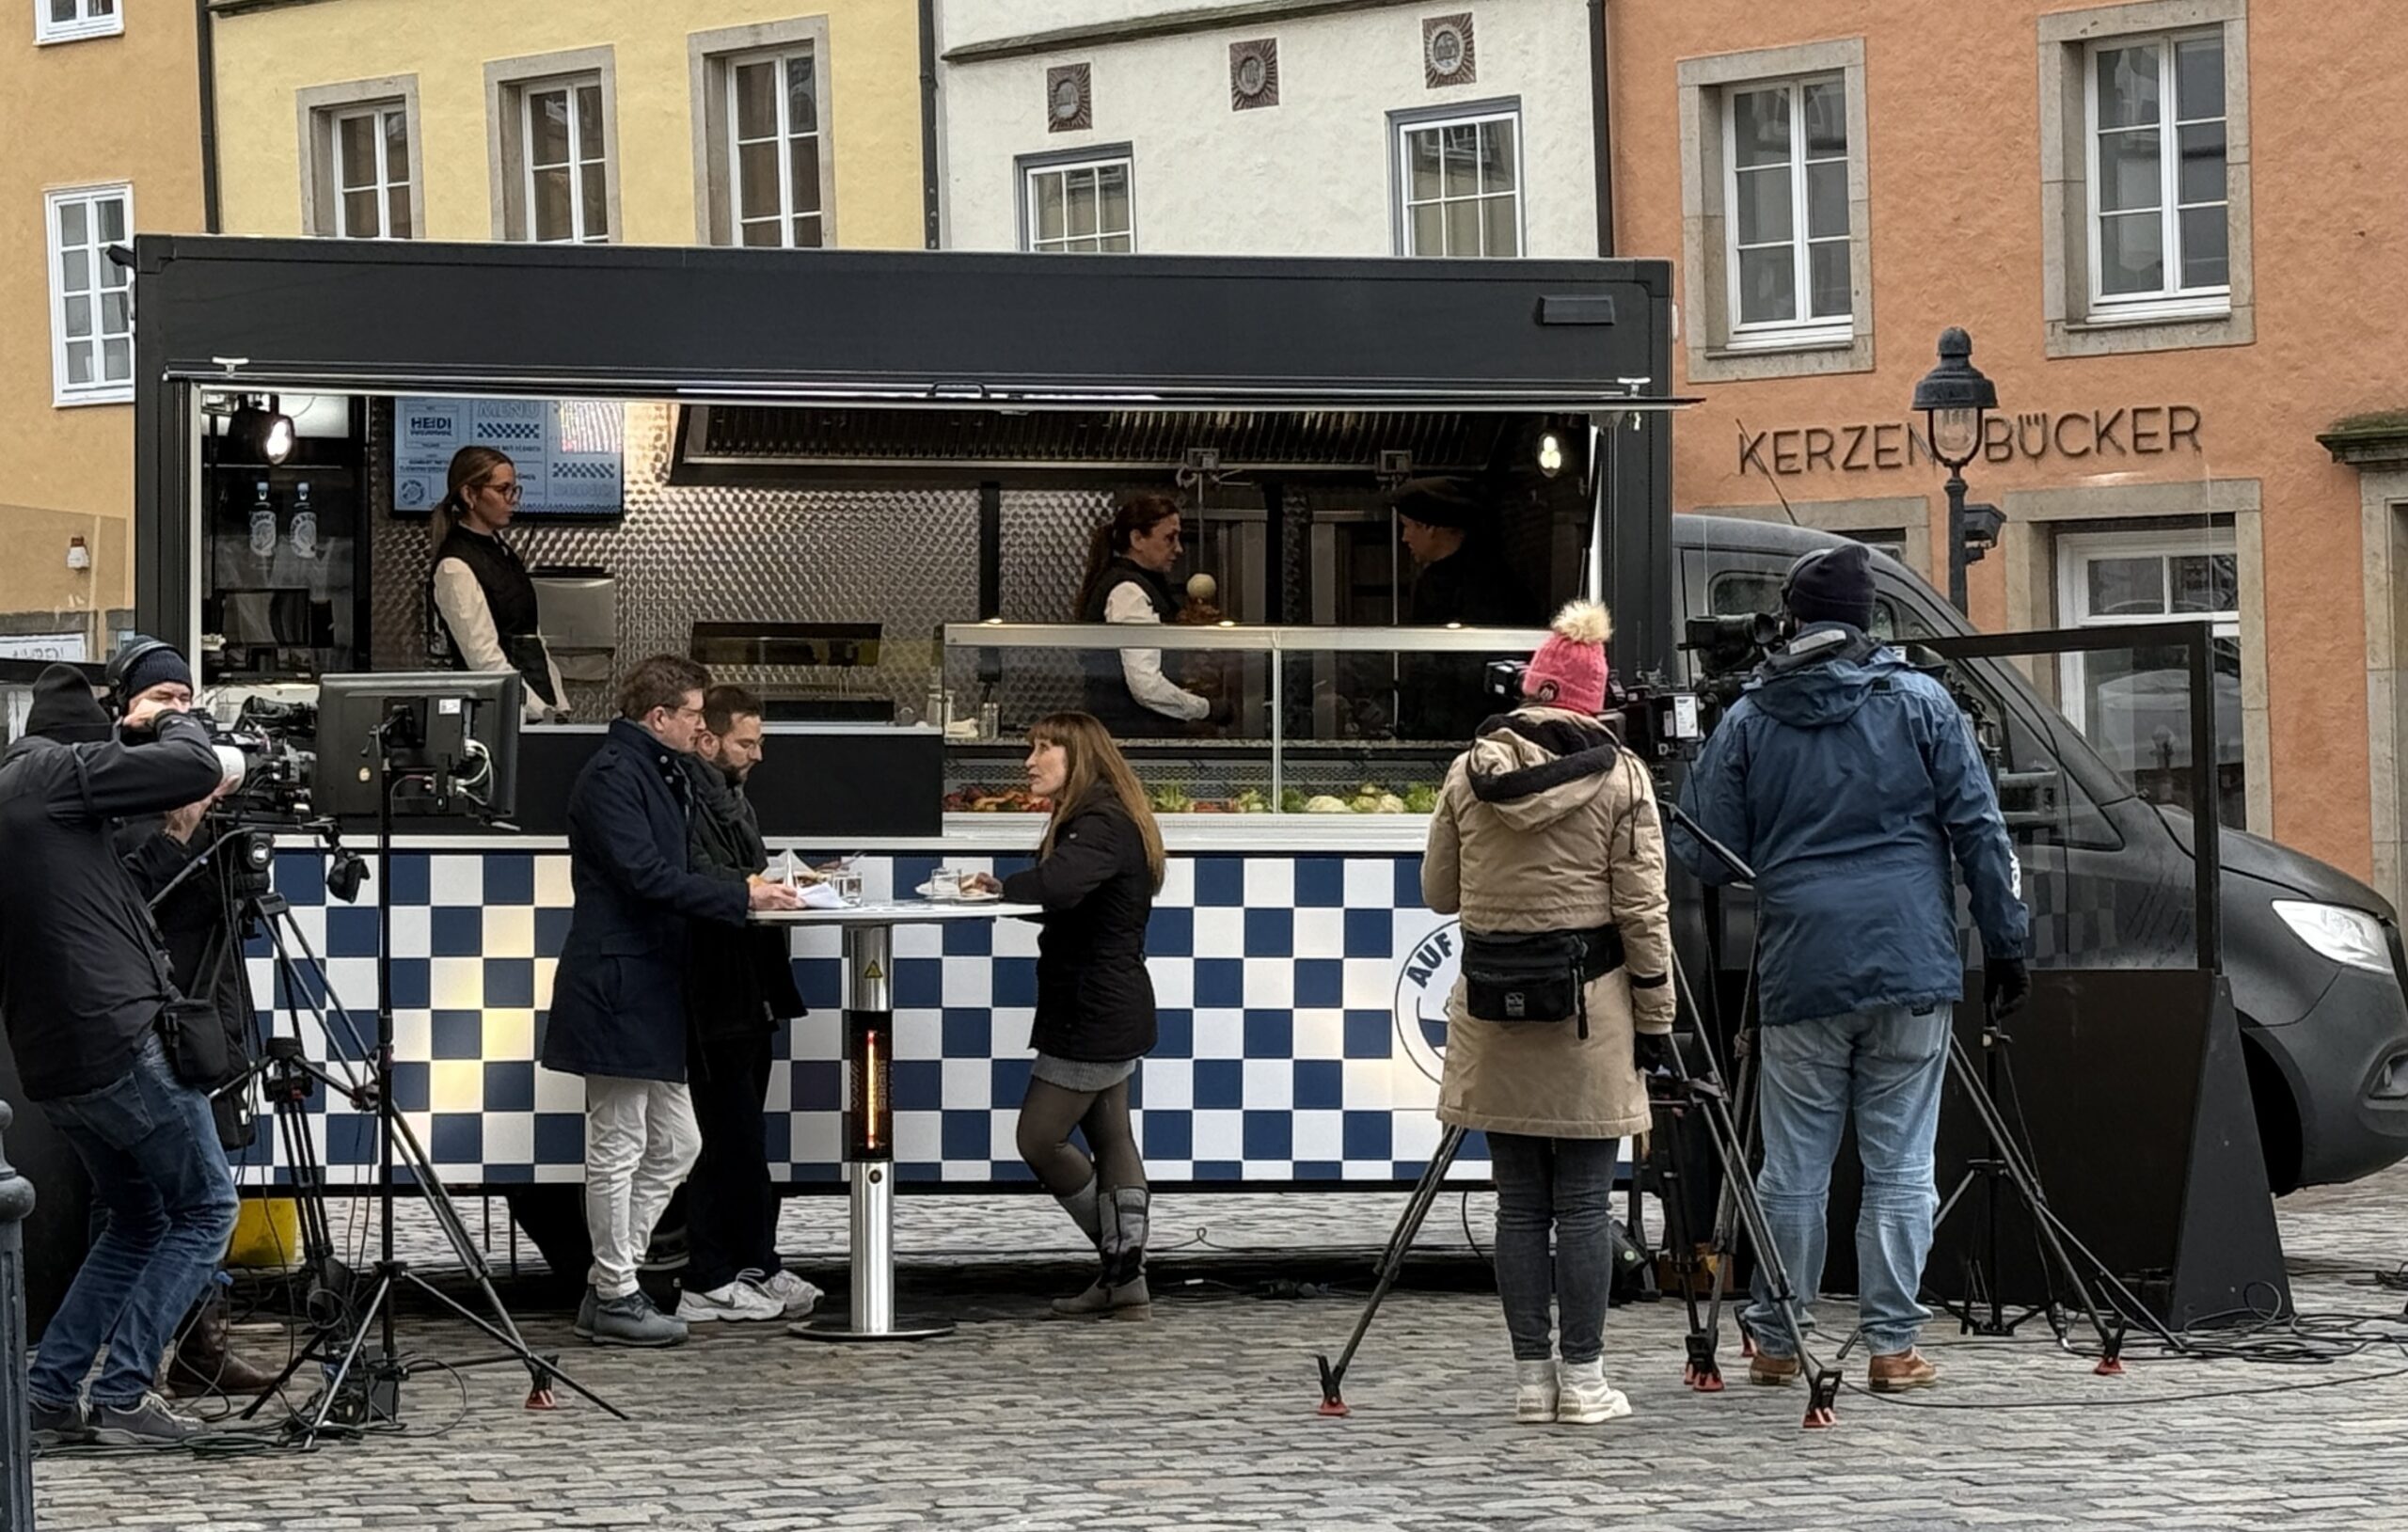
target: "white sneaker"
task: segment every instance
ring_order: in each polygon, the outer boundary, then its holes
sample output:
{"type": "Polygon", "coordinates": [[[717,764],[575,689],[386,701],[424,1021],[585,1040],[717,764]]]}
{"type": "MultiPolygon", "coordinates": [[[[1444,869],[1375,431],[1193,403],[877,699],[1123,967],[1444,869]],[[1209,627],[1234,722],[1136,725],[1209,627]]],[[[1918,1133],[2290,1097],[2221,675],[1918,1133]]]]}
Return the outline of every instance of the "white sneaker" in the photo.
{"type": "Polygon", "coordinates": [[[1554,1423],[1559,1417],[1559,1385],[1555,1364],[1552,1360],[1524,1361],[1515,1362],[1516,1385],[1514,1416],[1517,1423],[1528,1424],[1554,1423]]]}
{"type": "Polygon", "coordinates": [[[782,1316],[789,1319],[802,1319],[812,1314],[824,1295],[821,1289],[789,1271],[783,1270],[765,1278],[756,1271],[749,1271],[739,1275],[738,1282],[765,1294],[779,1304],[782,1316]]]}
{"type": "Polygon", "coordinates": [[[1601,1360],[1581,1364],[1561,1364],[1560,1379],[1560,1397],[1554,1419],[1562,1424],[1598,1424],[1629,1415],[1633,1410],[1626,1397],[1606,1382],[1601,1360]]]}
{"type": "Polygon", "coordinates": [[[761,1322],[778,1320],[785,1317],[781,1303],[759,1287],[740,1278],[708,1291],[685,1290],[681,1296],[674,1317],[690,1323],[709,1321],[761,1322]]]}

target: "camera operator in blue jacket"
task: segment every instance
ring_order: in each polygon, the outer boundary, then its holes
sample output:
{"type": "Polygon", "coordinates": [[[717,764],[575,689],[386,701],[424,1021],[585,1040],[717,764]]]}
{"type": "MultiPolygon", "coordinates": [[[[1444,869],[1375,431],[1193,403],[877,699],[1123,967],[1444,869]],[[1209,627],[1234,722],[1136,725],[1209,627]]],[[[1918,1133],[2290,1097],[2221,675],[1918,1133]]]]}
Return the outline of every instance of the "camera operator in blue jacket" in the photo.
{"type": "MultiPolygon", "coordinates": [[[[1769,657],[1712,734],[1683,792],[1684,808],[1755,873],[1762,1030],[1757,1042],[1765,1154],[1760,1188],[1772,1236],[1800,1298],[1813,1301],[1825,1259],[1828,1179],[1849,1112],[1854,1111],[1864,1180],[1857,1235],[1861,1318],[1871,1351],[1869,1386],[1884,1393],[1930,1385],[1936,1371],[1913,1348],[1928,1312],[1916,1301],[1937,1211],[1933,1149],[1954,1006],[1964,987],[1951,861],[1963,869],[1986,956],[1986,1001],[2005,1015],[2024,1000],[2027,925],[2011,844],[1969,723],[1942,687],[1870,637],[1875,593],[1868,549],[1852,543],[1801,556],[1782,588],[1794,636],[1769,657]]],[[[1784,1384],[1800,1375],[1793,1339],[1759,1280],[1747,1321],[1758,1346],[1751,1381],[1784,1384]]],[[[1728,866],[1675,827],[1673,852],[1706,883],[1729,881],[1728,866]]]]}

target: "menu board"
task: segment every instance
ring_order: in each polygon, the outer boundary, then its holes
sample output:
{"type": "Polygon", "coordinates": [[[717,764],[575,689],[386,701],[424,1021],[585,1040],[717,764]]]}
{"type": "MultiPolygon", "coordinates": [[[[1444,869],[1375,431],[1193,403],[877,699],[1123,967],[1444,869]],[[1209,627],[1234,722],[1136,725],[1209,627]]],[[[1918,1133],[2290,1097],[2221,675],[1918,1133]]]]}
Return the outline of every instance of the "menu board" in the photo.
{"type": "Polygon", "coordinates": [[[510,455],[523,487],[520,516],[616,516],[624,512],[624,407],[616,402],[466,398],[402,397],[394,404],[394,467],[392,505],[396,514],[427,514],[444,496],[450,461],[461,447],[484,444],[510,455]]]}

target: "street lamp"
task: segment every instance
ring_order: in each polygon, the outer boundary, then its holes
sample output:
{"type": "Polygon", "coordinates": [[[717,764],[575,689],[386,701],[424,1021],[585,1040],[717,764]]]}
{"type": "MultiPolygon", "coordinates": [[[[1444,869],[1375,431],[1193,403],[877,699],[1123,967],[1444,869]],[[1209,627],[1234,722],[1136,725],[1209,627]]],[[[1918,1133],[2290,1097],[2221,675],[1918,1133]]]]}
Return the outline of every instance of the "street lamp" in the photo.
{"type": "Polygon", "coordinates": [[[1935,456],[1951,470],[1945,488],[1948,498],[1948,595],[1960,613],[1967,609],[1966,570],[1968,566],[1966,485],[1960,470],[1981,450],[1986,414],[1997,404],[1994,384],[1971,364],[1972,340],[1964,329],[1952,326],[1942,332],[1938,342],[1939,362],[1915,387],[1912,408],[1925,413],[1927,440],[1935,456]]]}

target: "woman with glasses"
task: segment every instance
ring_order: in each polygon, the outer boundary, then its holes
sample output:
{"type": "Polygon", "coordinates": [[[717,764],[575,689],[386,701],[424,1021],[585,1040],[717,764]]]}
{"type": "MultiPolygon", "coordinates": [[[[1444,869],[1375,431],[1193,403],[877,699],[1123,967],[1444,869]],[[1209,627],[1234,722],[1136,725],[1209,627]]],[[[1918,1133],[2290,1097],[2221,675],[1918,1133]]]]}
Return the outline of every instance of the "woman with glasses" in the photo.
{"type": "Polygon", "coordinates": [[[517,672],[524,682],[524,714],[528,722],[563,721],[570,716],[563,683],[540,634],[537,596],[521,559],[499,536],[512,518],[523,493],[513,460],[494,447],[467,446],[454,453],[447,477],[447,493],[433,513],[430,648],[462,670],[517,672]]]}

